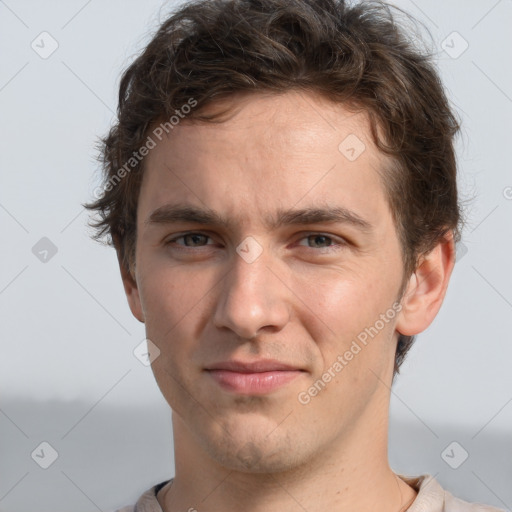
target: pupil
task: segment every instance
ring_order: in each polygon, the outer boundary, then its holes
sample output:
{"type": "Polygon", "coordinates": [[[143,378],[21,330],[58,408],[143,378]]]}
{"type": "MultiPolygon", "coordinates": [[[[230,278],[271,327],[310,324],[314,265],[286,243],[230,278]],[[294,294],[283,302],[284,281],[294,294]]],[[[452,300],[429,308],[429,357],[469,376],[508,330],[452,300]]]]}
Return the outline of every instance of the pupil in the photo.
{"type": "Polygon", "coordinates": [[[193,240],[192,244],[195,245],[198,240],[197,239],[201,237],[204,237],[204,235],[195,234],[193,235],[186,235],[193,240]]]}
{"type": "MultiPolygon", "coordinates": [[[[327,241],[327,237],[323,235],[315,235],[314,238],[318,243],[318,239],[323,240],[324,240],[325,243],[327,241]]],[[[320,242],[320,246],[322,243],[323,242],[320,242]]]]}

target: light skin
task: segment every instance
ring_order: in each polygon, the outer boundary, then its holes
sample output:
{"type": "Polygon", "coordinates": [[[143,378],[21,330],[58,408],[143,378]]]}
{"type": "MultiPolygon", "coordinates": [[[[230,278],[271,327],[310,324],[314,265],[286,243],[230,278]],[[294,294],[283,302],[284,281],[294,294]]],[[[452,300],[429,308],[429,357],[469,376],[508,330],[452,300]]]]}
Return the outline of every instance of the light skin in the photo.
{"type": "Polygon", "coordinates": [[[192,508],[214,512],[370,511],[397,512],[416,497],[416,492],[393,473],[388,462],[388,415],[395,349],[399,333],[412,336],[428,328],[440,308],[454,263],[454,245],[450,235],[420,260],[415,273],[407,279],[401,309],[306,406],[298,400],[299,393],[309,389],[366,328],[371,326],[397,302],[404,275],[402,251],[379,171],[386,162],[372,142],[365,113],[355,113],[311,93],[288,92],[281,95],[257,94],[232,97],[229,104],[237,107],[232,116],[218,125],[183,121],[148,154],[138,205],[136,254],[133,274],[121,266],[122,277],[132,314],[145,324],[147,336],[161,351],[151,365],[158,385],[172,410],[176,471],[174,481],[157,495],[164,512],[186,511],[192,508]],[[263,358],[275,359],[304,370],[286,385],[263,395],[244,395],[221,388],[205,369],[212,363],[230,359],[253,360],[263,358]],[[344,218],[332,221],[307,218],[308,223],[272,223],[282,210],[343,208],[344,218]],[[226,224],[170,219],[169,208],[178,205],[215,212],[226,224]],[[356,135],[367,148],[352,162],[337,147],[350,134],[356,135]],[[262,252],[253,262],[246,261],[236,249],[248,236],[257,241],[262,252]]]}

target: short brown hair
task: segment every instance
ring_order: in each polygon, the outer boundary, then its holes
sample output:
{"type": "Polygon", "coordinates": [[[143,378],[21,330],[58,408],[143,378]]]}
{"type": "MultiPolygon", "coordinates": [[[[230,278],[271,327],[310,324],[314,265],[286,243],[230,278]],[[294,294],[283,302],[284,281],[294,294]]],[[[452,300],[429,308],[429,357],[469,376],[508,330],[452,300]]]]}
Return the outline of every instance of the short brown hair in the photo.
{"type": "MultiPolygon", "coordinates": [[[[381,174],[401,244],[406,278],[414,271],[418,256],[431,250],[450,231],[457,242],[460,238],[460,210],[457,196],[456,165],[453,139],[460,126],[451,109],[429,52],[419,48],[397,24],[389,6],[380,2],[367,2],[351,5],[342,0],[196,0],[182,5],[162,25],[142,53],[123,74],[119,92],[118,121],[102,141],[101,158],[103,168],[104,194],[84,207],[97,212],[101,218],[93,223],[97,240],[106,235],[108,242],[116,247],[123,264],[130,270],[135,263],[136,213],[144,162],[132,160],[132,168],[126,170],[126,164],[145,143],[150,127],[160,120],[169,119],[193,99],[195,107],[188,110],[187,119],[218,123],[215,117],[202,115],[205,106],[238,93],[265,92],[281,93],[291,90],[316,92],[331,100],[368,113],[373,138],[380,151],[390,156],[394,166],[381,174]],[[123,168],[122,180],[118,171],[123,168]]],[[[396,374],[415,338],[400,335],[394,363],[396,374]]]]}

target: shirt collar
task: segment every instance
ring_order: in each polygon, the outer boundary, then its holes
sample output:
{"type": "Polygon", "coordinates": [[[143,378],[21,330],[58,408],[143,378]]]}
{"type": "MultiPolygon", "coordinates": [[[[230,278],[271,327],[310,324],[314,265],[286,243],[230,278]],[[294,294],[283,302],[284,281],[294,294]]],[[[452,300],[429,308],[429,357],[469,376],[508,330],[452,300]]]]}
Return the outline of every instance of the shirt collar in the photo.
{"type": "MultiPolygon", "coordinates": [[[[418,494],[415,500],[406,512],[443,512],[444,506],[444,490],[436,480],[430,475],[427,474],[416,477],[408,477],[401,475],[397,475],[409,485],[416,490],[418,494]]],[[[133,512],[163,512],[161,507],[157,499],[157,494],[166,484],[173,480],[171,479],[154,486],[141,495],[136,504],[133,512]]]]}

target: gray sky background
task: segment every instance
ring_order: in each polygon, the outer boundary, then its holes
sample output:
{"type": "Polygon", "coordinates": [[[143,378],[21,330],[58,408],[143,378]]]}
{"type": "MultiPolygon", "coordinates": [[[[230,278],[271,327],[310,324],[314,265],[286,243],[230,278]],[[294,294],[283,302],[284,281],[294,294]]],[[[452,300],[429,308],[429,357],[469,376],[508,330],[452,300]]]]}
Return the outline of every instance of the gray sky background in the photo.
{"type": "MultiPolygon", "coordinates": [[[[0,362],[0,387],[4,396],[27,396],[40,399],[97,400],[130,369],[109,400],[130,405],[160,400],[151,374],[131,353],[144,338],[144,328],[131,316],[123,293],[114,251],[88,239],[87,214],[79,204],[89,199],[99,180],[94,145],[97,136],[105,134],[114,116],[119,74],[148,39],[148,35],[174,4],[155,2],[92,2],[78,12],[81,2],[20,2],[11,6],[16,15],[0,2],[1,53],[0,82],[1,133],[0,142],[0,215],[3,237],[0,288],[2,358],[0,362]],[[58,41],[59,48],[45,60],[31,48],[30,42],[44,30],[58,41]],[[32,253],[32,247],[45,236],[57,247],[57,253],[44,264],[32,253]]],[[[450,422],[482,424],[512,397],[512,373],[508,364],[512,357],[512,273],[510,268],[512,203],[510,157],[510,120],[512,112],[512,72],[510,64],[512,2],[456,2],[402,2],[397,4],[426,22],[438,44],[439,64],[452,101],[463,119],[463,132],[458,144],[461,196],[472,199],[464,242],[466,249],[456,267],[443,308],[432,326],[418,338],[394,390],[422,415],[450,422]],[[451,45],[469,45],[457,59],[442,51],[442,41],[455,30],[451,45]]],[[[494,423],[505,426],[512,417],[512,404],[494,423]]],[[[393,414],[409,414],[396,401],[393,414]]]]}
{"type": "MultiPolygon", "coordinates": [[[[120,71],[127,66],[173,3],[148,2],[94,1],[86,5],[73,2],[19,2],[8,7],[0,2],[1,55],[0,80],[1,135],[0,140],[0,215],[3,237],[0,284],[1,334],[0,387],[4,396],[27,396],[40,399],[96,400],[130,370],[108,399],[129,405],[160,400],[151,372],[134,357],[132,351],[144,338],[144,328],[131,316],[123,292],[114,251],[88,239],[87,214],[79,204],[89,199],[99,179],[94,146],[96,137],[105,133],[113,119],[120,71]],[[31,47],[31,42],[44,30],[59,42],[57,50],[44,60],[31,47]],[[43,264],[31,250],[45,236],[56,246],[57,253],[43,264]]],[[[396,393],[422,415],[446,421],[483,424],[512,397],[512,373],[508,364],[512,357],[512,273],[510,268],[512,203],[512,175],[509,155],[512,106],[511,36],[512,2],[403,2],[395,3],[425,21],[437,43],[439,65],[451,98],[463,121],[462,137],[458,139],[461,195],[471,200],[463,251],[455,270],[443,308],[432,326],[418,338],[395,388],[396,393]],[[454,55],[468,44],[468,48],[455,59],[442,50],[444,39],[454,31],[459,32],[447,40],[454,55]]],[[[510,425],[512,405],[494,422],[495,427],[510,425]]],[[[395,400],[393,414],[411,414],[395,400]]]]}

